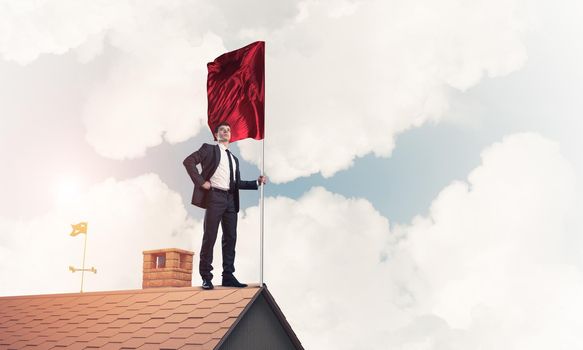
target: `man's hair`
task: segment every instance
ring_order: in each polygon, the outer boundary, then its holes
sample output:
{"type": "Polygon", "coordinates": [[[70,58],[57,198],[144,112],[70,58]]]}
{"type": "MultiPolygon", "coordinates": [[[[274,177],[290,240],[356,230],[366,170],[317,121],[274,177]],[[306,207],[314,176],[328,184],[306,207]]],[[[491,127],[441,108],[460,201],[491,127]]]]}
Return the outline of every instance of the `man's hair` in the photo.
{"type": "Polygon", "coordinates": [[[216,133],[214,134],[218,133],[220,126],[229,126],[227,127],[231,128],[230,124],[228,122],[224,121],[220,123],[215,127],[214,133],[216,133]]]}

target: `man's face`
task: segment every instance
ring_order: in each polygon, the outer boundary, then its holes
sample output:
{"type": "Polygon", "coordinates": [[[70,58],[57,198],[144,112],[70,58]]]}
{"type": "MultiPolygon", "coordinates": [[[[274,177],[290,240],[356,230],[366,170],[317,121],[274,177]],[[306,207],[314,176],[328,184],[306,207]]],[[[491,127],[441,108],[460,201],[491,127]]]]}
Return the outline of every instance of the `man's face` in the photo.
{"type": "Polygon", "coordinates": [[[219,142],[229,142],[231,137],[231,134],[230,127],[225,125],[221,125],[218,130],[216,137],[219,142]]]}

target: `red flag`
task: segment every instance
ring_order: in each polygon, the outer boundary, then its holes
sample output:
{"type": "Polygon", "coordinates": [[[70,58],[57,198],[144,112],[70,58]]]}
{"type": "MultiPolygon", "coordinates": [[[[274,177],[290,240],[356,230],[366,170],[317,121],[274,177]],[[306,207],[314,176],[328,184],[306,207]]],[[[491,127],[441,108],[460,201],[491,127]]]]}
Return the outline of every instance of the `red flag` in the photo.
{"type": "Polygon", "coordinates": [[[216,126],[225,120],[231,127],[231,142],[247,138],[259,140],[264,138],[264,62],[265,42],[257,41],[242,48],[224,54],[207,64],[208,70],[207,88],[208,102],[208,124],[213,134],[216,126]]]}

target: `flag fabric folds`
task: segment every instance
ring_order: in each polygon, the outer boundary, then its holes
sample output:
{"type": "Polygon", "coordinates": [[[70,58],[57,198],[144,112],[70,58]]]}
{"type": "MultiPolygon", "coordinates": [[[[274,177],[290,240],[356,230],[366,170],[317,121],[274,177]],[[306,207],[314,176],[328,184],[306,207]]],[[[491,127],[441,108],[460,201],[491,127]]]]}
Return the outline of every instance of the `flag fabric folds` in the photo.
{"type": "Polygon", "coordinates": [[[208,106],[208,125],[214,135],[215,127],[222,122],[227,122],[231,127],[231,142],[248,138],[259,140],[264,139],[264,109],[265,105],[264,90],[264,70],[265,42],[257,41],[242,48],[224,54],[207,64],[208,72],[207,86],[208,106]]]}

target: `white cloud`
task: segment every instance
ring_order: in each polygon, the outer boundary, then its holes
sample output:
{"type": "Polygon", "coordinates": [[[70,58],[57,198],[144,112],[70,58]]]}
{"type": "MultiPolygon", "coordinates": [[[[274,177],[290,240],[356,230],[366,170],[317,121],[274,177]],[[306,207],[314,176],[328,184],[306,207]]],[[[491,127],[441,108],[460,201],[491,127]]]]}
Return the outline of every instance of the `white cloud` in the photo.
{"type": "MultiPolygon", "coordinates": [[[[372,152],[378,156],[388,156],[392,152],[396,135],[408,129],[443,119],[449,103],[448,90],[453,89],[465,90],[475,85],[485,76],[492,77],[503,76],[520,68],[526,60],[526,51],[521,38],[525,30],[525,24],[514,1],[481,1],[463,2],[453,1],[372,1],[362,2],[330,1],[324,2],[306,1],[301,3],[301,12],[298,21],[267,34],[266,91],[266,169],[275,182],[289,181],[299,177],[319,173],[326,177],[351,166],[354,159],[372,152]]],[[[259,146],[256,141],[241,142],[242,156],[258,165],[259,146]]]]}
{"type": "MultiPolygon", "coordinates": [[[[497,348],[518,349],[579,348],[583,342],[578,332],[582,325],[579,318],[583,305],[579,300],[583,285],[580,267],[570,261],[565,252],[574,250],[565,237],[571,233],[565,224],[573,203],[574,176],[571,168],[555,143],[534,134],[517,134],[506,138],[483,152],[481,165],[469,174],[467,182],[456,182],[445,188],[433,202],[428,217],[416,217],[411,224],[397,227],[391,232],[388,221],[365,199],[347,198],[318,187],[312,189],[297,200],[283,197],[266,198],[266,281],[306,348],[339,349],[386,349],[444,349],[497,348]]],[[[89,221],[88,265],[98,267],[99,274],[86,276],[86,290],[134,289],[140,287],[142,250],[173,246],[199,251],[201,224],[188,217],[178,194],[168,189],[155,174],[149,174],[125,181],[107,180],[78,195],[62,196],[55,210],[28,222],[0,218],[0,274],[2,295],[77,291],[79,276],[70,274],[65,268],[71,264],[78,265],[81,259],[82,237],[69,238],[69,224],[84,219],[89,221]]],[[[242,281],[258,281],[258,207],[253,207],[240,214],[238,243],[237,274],[242,281]]],[[[216,267],[220,267],[220,244],[216,244],[216,267]]]]}
{"type": "Polygon", "coordinates": [[[90,36],[95,36],[95,40],[101,41],[100,33],[127,15],[127,9],[122,2],[116,7],[114,1],[109,0],[87,1],[64,0],[56,1],[45,1],[26,0],[22,1],[3,1],[0,16],[0,52],[4,59],[22,64],[27,64],[37,59],[43,53],[63,54],[85,43],[90,36]]]}
{"type": "MultiPolygon", "coordinates": [[[[206,127],[206,89],[204,83],[206,76],[206,63],[213,58],[214,53],[224,51],[221,39],[212,33],[205,34],[199,46],[193,46],[182,37],[174,40],[172,31],[177,29],[171,26],[166,33],[168,37],[160,38],[160,42],[152,41],[134,52],[124,54],[117,60],[106,81],[95,90],[86,105],[83,117],[86,129],[86,139],[100,155],[115,159],[140,157],[144,156],[147,148],[157,146],[164,140],[171,143],[184,141],[206,127]]],[[[159,28],[144,24],[150,32],[159,28]]],[[[135,35],[144,35],[150,37],[147,33],[131,33],[135,35]]]]}
{"type": "Polygon", "coordinates": [[[80,272],[73,275],[66,269],[70,265],[81,268],[84,235],[70,237],[71,224],[85,220],[89,222],[86,267],[95,266],[99,272],[95,275],[89,274],[85,276],[85,290],[141,289],[142,250],[176,247],[184,249],[192,249],[192,242],[199,240],[200,223],[188,217],[179,195],[171,190],[154,174],[147,174],[132,179],[120,181],[111,178],[99,184],[94,185],[78,196],[71,196],[69,202],[60,197],[57,208],[48,213],[29,221],[23,221],[0,218],[0,295],[38,294],[53,292],[78,292],[80,280],[80,272]]]}
{"type": "MultiPolygon", "coordinates": [[[[564,226],[574,187],[572,171],[555,144],[533,134],[518,134],[484,151],[482,164],[464,181],[447,186],[433,203],[430,214],[389,232],[388,222],[364,199],[348,199],[316,187],[297,201],[282,197],[267,199],[267,282],[307,348],[361,349],[364,341],[367,348],[438,349],[499,348],[582,348],[582,340],[575,332],[581,328],[581,271],[568,255],[582,252],[567,236],[578,233],[564,226]]],[[[382,157],[391,154],[395,135],[424,123],[443,119],[448,107],[448,89],[469,89],[486,76],[501,76],[520,68],[527,57],[521,39],[524,28],[513,1],[475,1],[468,3],[453,0],[439,2],[301,2],[295,21],[268,21],[252,28],[232,26],[241,41],[254,40],[259,32],[267,39],[268,175],[280,182],[320,172],[327,177],[351,165],[354,158],[372,152],[382,157]]],[[[226,49],[222,41],[234,38],[215,35],[208,22],[226,23],[212,5],[174,1],[132,2],[20,1],[2,4],[0,15],[0,52],[4,58],[26,64],[44,53],[61,54],[72,50],[86,63],[110,47],[110,69],[86,106],[84,117],[89,141],[101,155],[115,158],[136,157],[163,141],[178,142],[196,134],[204,121],[204,63],[226,49]]],[[[82,237],[70,238],[68,224],[86,216],[90,222],[89,265],[96,265],[100,274],[87,277],[87,289],[139,288],[141,250],[170,245],[200,246],[200,225],[187,217],[179,197],[152,175],[126,181],[109,180],[92,188],[80,203],[93,203],[76,209],[60,208],[29,222],[0,218],[0,277],[0,293],[18,294],[77,290],[79,276],[71,276],[65,266],[80,262],[82,237]]],[[[237,269],[242,280],[257,280],[257,208],[251,208],[241,215],[237,269]]],[[[241,144],[245,159],[257,159],[256,143],[241,144]]],[[[281,18],[294,15],[287,6],[281,18]]]]}
{"type": "MultiPolygon", "coordinates": [[[[560,153],[558,145],[534,134],[517,134],[506,138],[482,153],[482,165],[469,174],[468,182],[457,182],[444,189],[433,203],[428,217],[417,217],[411,225],[398,228],[395,233],[401,240],[391,248],[390,258],[403,286],[416,299],[411,309],[420,316],[427,314],[436,316],[451,328],[436,327],[410,341],[418,346],[426,342],[428,349],[452,348],[457,349],[477,348],[546,349],[560,344],[559,348],[579,348],[583,341],[576,331],[582,324],[575,317],[583,311],[583,305],[575,295],[583,290],[580,266],[572,264],[566,253],[571,250],[567,238],[570,234],[567,225],[574,203],[575,178],[571,166],[560,153]],[[410,269],[401,269],[402,265],[414,267],[410,269]],[[402,271],[411,271],[409,276],[402,271]]],[[[423,318],[411,322],[403,333],[422,325],[423,318]]]]}
{"type": "Polygon", "coordinates": [[[113,60],[105,81],[98,86],[88,101],[83,114],[86,130],[86,139],[100,155],[116,159],[143,157],[147,148],[157,146],[164,140],[171,143],[181,142],[196,134],[206,125],[206,64],[219,52],[225,51],[222,40],[207,26],[209,6],[202,2],[192,3],[181,1],[150,1],[126,4],[129,9],[126,16],[107,29],[108,43],[120,53],[113,60]]]}
{"type": "Polygon", "coordinates": [[[4,58],[24,65],[33,62],[42,54],[54,54],[75,53],[81,62],[88,62],[109,48],[107,70],[101,81],[96,82],[93,93],[87,102],[82,116],[86,126],[86,139],[100,155],[115,159],[133,158],[143,156],[147,148],[158,145],[164,140],[171,143],[181,142],[198,133],[206,121],[206,63],[225,50],[222,39],[212,32],[222,27],[223,19],[213,6],[202,1],[158,0],[136,2],[127,0],[66,1],[38,1],[6,2],[0,15],[0,53],[4,58]]]}
{"type": "MultiPolygon", "coordinates": [[[[100,155],[116,159],[142,157],[147,149],[163,142],[181,142],[206,129],[206,63],[233,46],[260,39],[267,40],[267,171],[276,183],[321,172],[325,177],[350,167],[354,159],[370,153],[380,156],[390,156],[396,135],[410,128],[442,119],[448,108],[448,90],[452,88],[463,90],[475,85],[485,76],[502,76],[520,68],[527,58],[521,39],[525,25],[514,2],[501,0],[462,2],[455,0],[439,1],[308,1],[273,5],[259,1],[261,10],[257,13],[233,4],[178,0],[124,1],[99,0],[95,1],[22,1],[5,3],[0,19],[0,53],[6,59],[26,64],[45,53],[60,54],[73,51],[84,63],[106,51],[108,67],[102,81],[97,83],[83,113],[87,140],[100,155]]],[[[241,142],[243,157],[258,164],[258,142],[241,142]]]]}
{"type": "MultiPolygon", "coordinates": [[[[265,281],[306,348],[333,349],[344,349],[359,343],[381,325],[377,322],[385,319],[385,310],[390,309],[389,300],[382,295],[386,291],[386,269],[381,263],[383,249],[388,242],[389,222],[364,199],[352,199],[331,193],[320,187],[313,188],[296,201],[285,197],[268,198],[265,206],[266,216],[265,281]]],[[[246,210],[240,218],[238,238],[237,275],[243,280],[258,281],[258,241],[259,211],[256,206],[246,210]]],[[[366,347],[371,348],[367,339],[366,347]]]]}
{"type": "MultiPolygon", "coordinates": [[[[482,164],[468,175],[468,180],[455,182],[445,188],[433,202],[428,216],[415,218],[411,224],[397,227],[390,234],[388,223],[366,200],[345,198],[320,188],[313,189],[297,200],[280,197],[266,199],[266,281],[306,348],[333,349],[374,349],[518,349],[579,348],[583,343],[578,331],[583,325],[579,318],[583,308],[579,296],[583,290],[581,267],[571,262],[566,253],[574,248],[566,238],[570,233],[566,225],[573,206],[574,175],[570,165],[561,154],[557,144],[535,134],[513,134],[482,153],[482,164]]],[[[258,211],[256,206],[245,211],[240,223],[238,263],[239,273],[244,279],[257,280],[257,253],[258,211]]]]}

